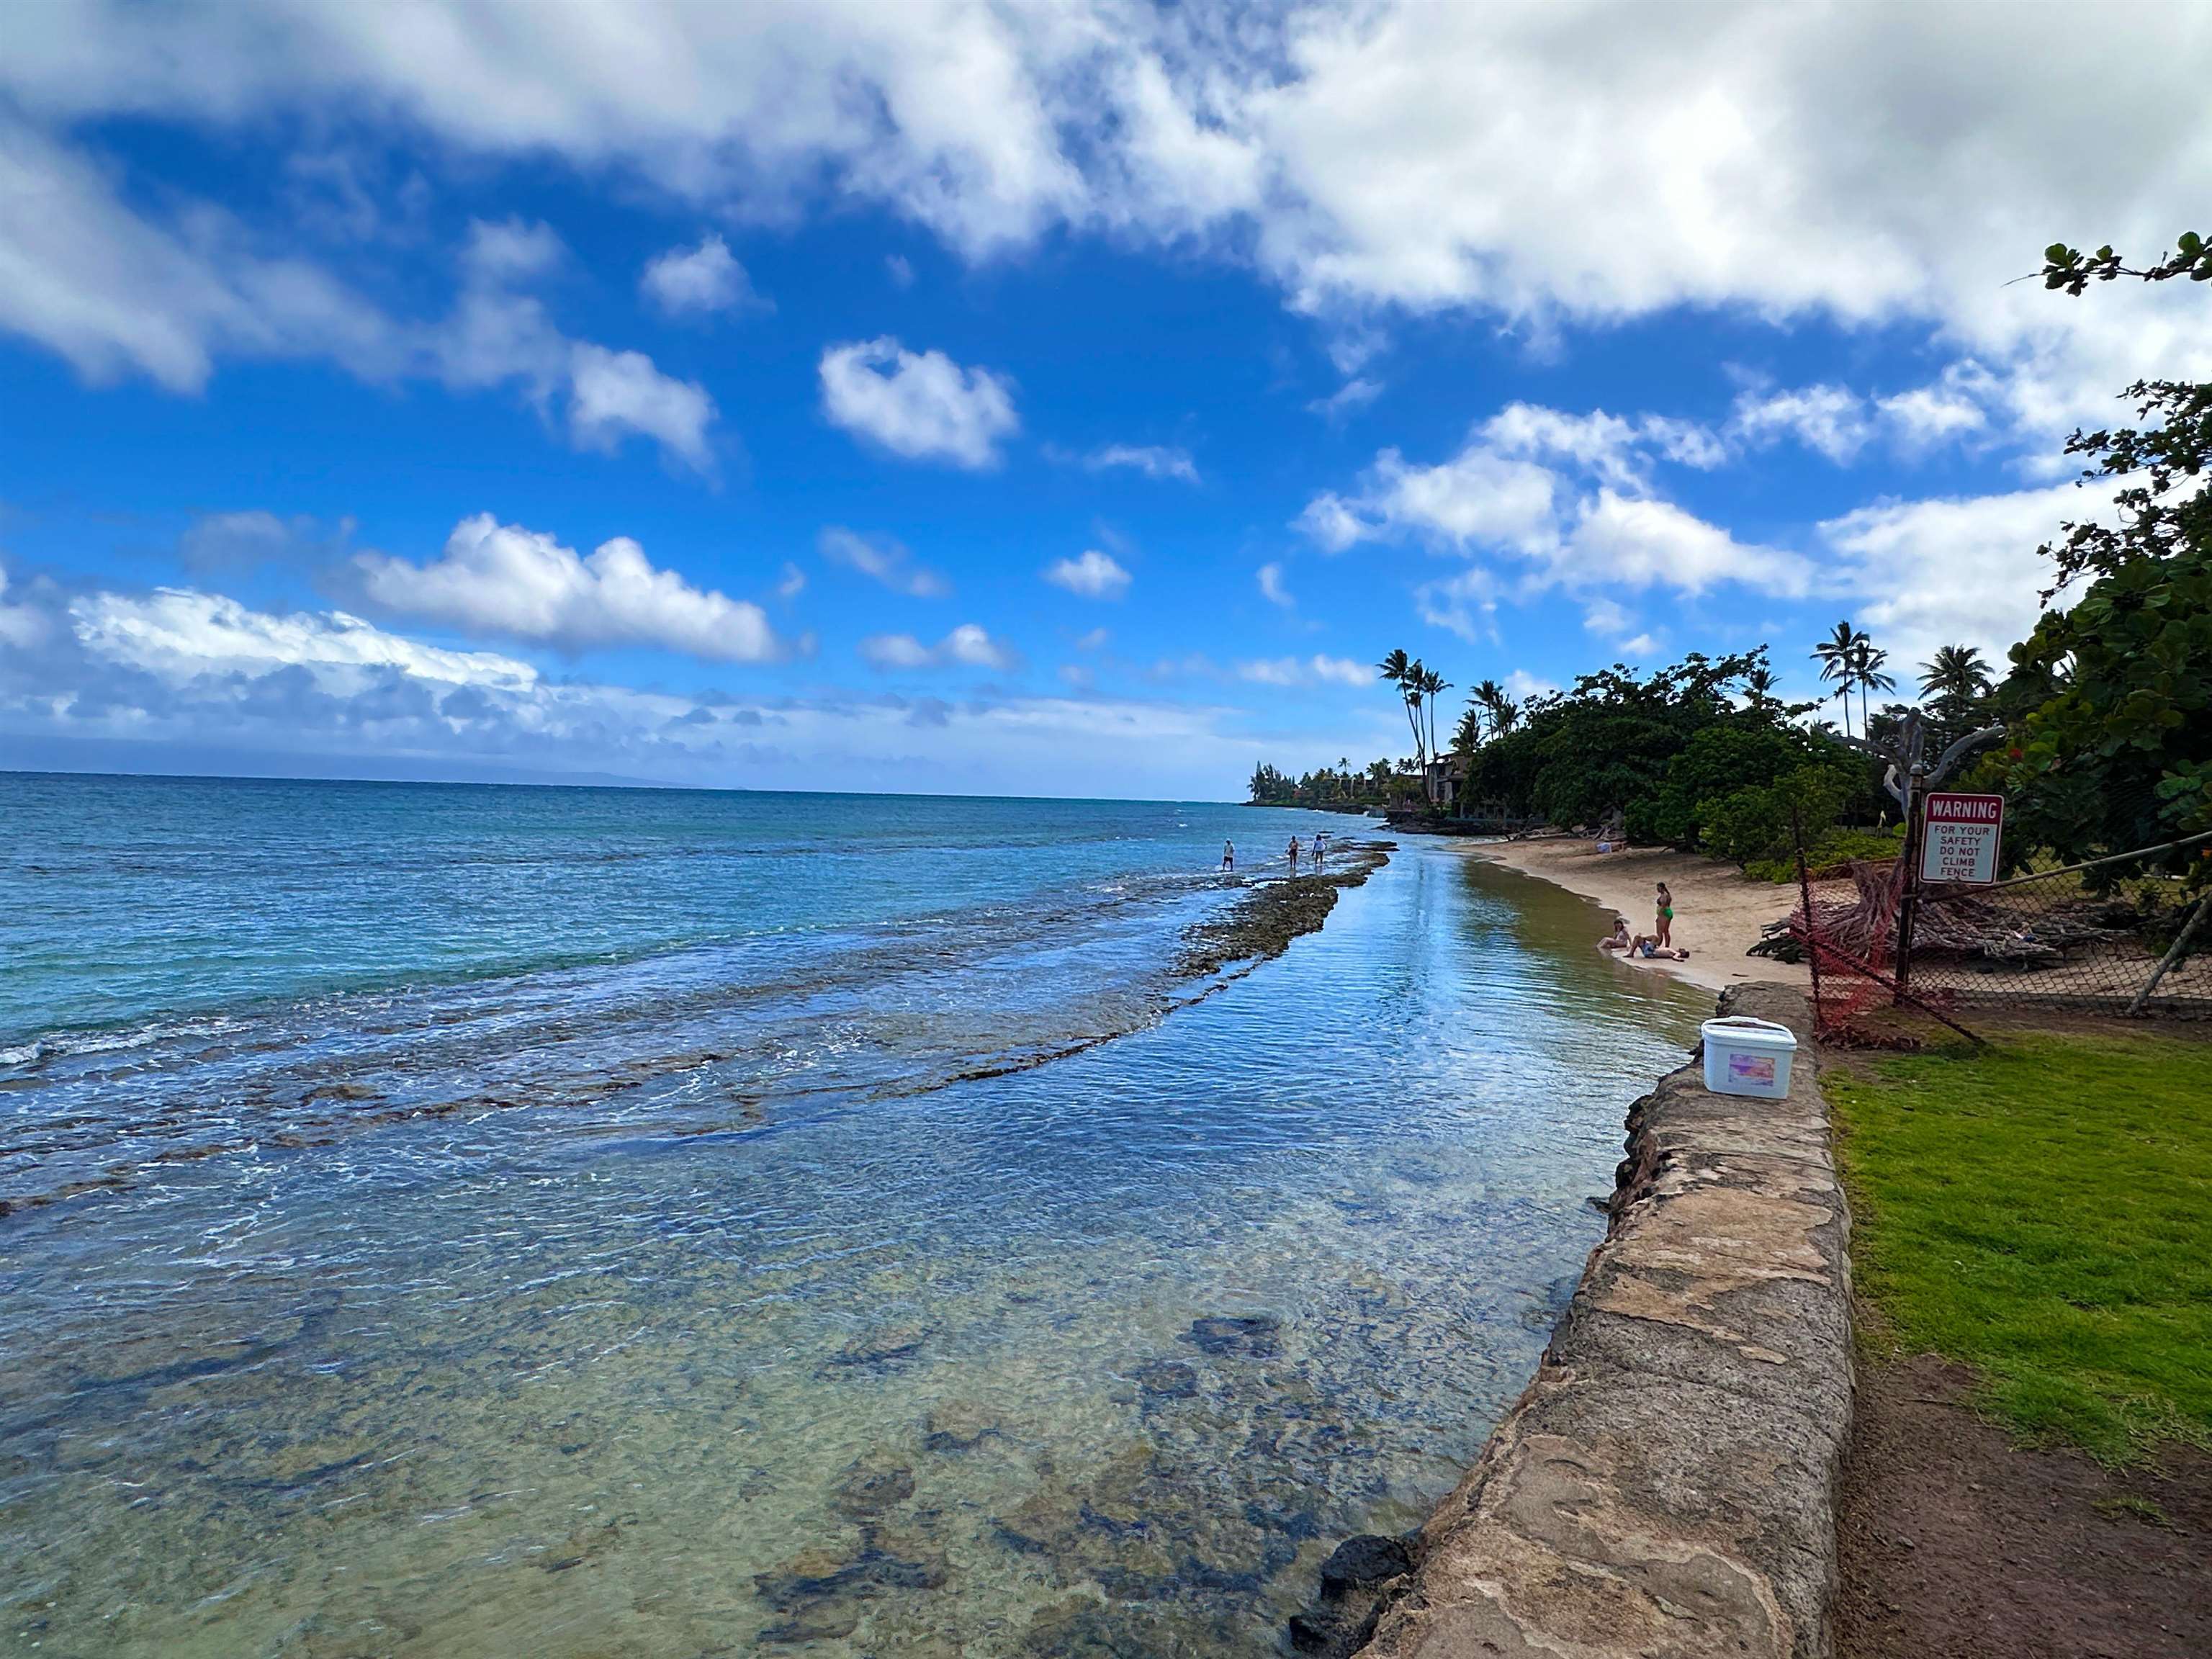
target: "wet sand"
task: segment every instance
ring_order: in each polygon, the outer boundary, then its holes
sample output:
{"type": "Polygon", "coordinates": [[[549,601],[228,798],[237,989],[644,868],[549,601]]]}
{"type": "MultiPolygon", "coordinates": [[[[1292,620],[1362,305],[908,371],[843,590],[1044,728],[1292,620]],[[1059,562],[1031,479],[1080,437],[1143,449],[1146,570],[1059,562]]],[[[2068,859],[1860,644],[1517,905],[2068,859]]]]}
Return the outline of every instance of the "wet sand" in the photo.
{"type": "MultiPolygon", "coordinates": [[[[1563,836],[1515,842],[1457,843],[1471,853],[1577,893],[1628,918],[1632,932],[1644,933],[1654,926],[1654,884],[1667,881],[1674,897],[1674,943],[1692,952],[1688,962],[1656,960],[1632,963],[1638,969],[1663,971],[1714,989],[1750,981],[1807,985],[1806,968],[1745,954],[1760,938],[1763,926],[1788,915],[1794,904],[1791,887],[1749,880],[1728,864],[1665,848],[1632,848],[1600,854],[1590,839],[1563,836]]],[[[1593,915],[1592,947],[1608,926],[1609,915],[1593,915]]]]}

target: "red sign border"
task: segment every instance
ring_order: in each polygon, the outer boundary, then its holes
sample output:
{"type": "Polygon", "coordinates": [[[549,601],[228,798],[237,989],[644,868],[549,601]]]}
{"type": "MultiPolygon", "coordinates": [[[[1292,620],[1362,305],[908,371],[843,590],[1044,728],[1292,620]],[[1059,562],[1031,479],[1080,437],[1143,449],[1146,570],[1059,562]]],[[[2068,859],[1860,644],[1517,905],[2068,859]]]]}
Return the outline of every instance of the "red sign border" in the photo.
{"type": "Polygon", "coordinates": [[[1929,791],[1923,797],[1920,805],[1921,823],[1915,876],[1917,880],[1948,884],[1984,885],[1995,884],[2002,858],[2002,844],[2005,817],[2005,801],[2003,796],[1983,792],[1948,791],[1929,791]],[[1985,822],[1953,818],[1946,822],[1992,830],[1996,842],[1989,882],[1965,881],[1929,877],[1925,871],[1933,806],[1939,800],[1994,801],[1997,810],[1994,819],[1985,822]]]}

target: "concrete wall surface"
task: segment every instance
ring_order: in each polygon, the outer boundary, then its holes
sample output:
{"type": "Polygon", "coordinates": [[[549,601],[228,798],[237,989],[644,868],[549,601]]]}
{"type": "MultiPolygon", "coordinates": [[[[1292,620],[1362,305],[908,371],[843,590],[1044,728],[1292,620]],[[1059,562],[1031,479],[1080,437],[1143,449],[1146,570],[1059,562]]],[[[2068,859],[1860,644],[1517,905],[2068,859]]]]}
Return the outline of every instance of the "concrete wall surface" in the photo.
{"type": "Polygon", "coordinates": [[[1595,1252],[1533,1384],[1499,1425],[1480,1460],[1421,1530],[1413,1571],[1387,1588],[1364,1659],[1828,1659],[1828,1610],[1836,1570],[1836,1495],[1852,1403],[1847,1206],[1831,1158],[1826,1111],[1815,1079],[1806,998],[1792,988],[1760,985],[1729,992],[1725,1010],[1787,1024],[1800,1040],[1789,1097],[1761,1101],[1708,1092],[1696,1066],[1673,1073],[1633,1108],[1608,1238],[1595,1252]]]}

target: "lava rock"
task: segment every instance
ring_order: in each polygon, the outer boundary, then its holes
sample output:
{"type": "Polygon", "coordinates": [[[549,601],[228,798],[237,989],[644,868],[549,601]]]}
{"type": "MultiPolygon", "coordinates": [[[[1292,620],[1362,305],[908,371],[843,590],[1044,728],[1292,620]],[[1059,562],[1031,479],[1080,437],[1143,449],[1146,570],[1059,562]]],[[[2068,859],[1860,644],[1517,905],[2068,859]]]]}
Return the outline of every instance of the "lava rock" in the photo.
{"type": "Polygon", "coordinates": [[[1280,1321],[1273,1316],[1206,1316],[1194,1321],[1182,1340],[1190,1342],[1205,1353],[1217,1357],[1236,1355],[1256,1358],[1273,1357],[1279,1352],[1280,1321]]]}
{"type": "Polygon", "coordinates": [[[1163,1399],[1183,1399],[1194,1396],[1198,1390],[1198,1376],[1195,1369],[1185,1363],[1157,1359],[1139,1367],[1135,1373],[1135,1378],[1146,1395],[1163,1399]]]}
{"type": "Polygon", "coordinates": [[[1408,1548],[1400,1538],[1365,1534],[1350,1538],[1338,1547],[1321,1568],[1321,1587],[1323,1596],[1340,1600],[1354,1592],[1372,1592],[1391,1579],[1410,1571],[1413,1565],[1408,1548]]]}

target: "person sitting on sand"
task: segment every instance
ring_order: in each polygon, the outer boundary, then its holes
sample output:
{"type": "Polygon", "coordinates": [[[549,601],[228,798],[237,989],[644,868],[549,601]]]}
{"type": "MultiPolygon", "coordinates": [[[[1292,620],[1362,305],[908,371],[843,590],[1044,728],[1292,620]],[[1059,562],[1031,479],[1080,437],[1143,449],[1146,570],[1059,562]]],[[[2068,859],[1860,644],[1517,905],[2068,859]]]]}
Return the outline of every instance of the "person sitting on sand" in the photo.
{"type": "Polygon", "coordinates": [[[1626,917],[1616,915],[1612,933],[1598,941],[1598,948],[1603,951],[1628,951],[1632,947],[1631,927],[1626,917]]]}

